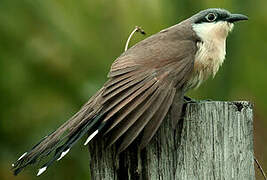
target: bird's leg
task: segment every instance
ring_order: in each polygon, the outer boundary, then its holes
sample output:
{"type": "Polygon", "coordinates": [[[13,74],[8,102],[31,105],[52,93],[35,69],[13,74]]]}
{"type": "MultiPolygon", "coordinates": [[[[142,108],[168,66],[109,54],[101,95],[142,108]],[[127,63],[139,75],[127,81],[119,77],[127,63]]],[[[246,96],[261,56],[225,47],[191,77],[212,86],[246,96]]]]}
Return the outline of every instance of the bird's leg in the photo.
{"type": "Polygon", "coordinates": [[[198,100],[191,98],[187,96],[184,96],[184,103],[196,103],[205,102],[209,102],[213,100],[210,99],[202,100],[198,100]]]}
{"type": "Polygon", "coordinates": [[[184,96],[184,103],[196,103],[200,101],[194,99],[187,96],[184,96]]]}

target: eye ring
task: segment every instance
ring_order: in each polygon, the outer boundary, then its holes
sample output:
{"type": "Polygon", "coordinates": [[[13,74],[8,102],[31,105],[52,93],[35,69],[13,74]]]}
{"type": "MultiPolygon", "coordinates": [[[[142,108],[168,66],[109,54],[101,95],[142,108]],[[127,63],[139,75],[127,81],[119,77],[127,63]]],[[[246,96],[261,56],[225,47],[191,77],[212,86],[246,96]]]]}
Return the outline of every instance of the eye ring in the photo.
{"type": "Polygon", "coordinates": [[[212,22],[216,20],[217,16],[215,13],[210,13],[205,16],[207,17],[205,17],[208,22],[212,22]]]}

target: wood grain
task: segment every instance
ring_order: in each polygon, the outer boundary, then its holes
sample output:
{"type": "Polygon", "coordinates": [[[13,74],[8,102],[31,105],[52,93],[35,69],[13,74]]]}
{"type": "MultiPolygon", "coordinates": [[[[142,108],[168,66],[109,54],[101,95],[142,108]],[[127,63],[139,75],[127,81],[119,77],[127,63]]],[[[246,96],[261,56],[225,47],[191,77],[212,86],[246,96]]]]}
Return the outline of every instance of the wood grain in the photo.
{"type": "Polygon", "coordinates": [[[253,155],[254,157],[253,144],[253,112],[252,105],[248,102],[224,102],[204,101],[204,102],[188,104],[185,108],[185,113],[184,120],[179,122],[177,129],[173,130],[171,122],[167,117],[152,140],[146,148],[140,152],[138,148],[138,141],[136,142],[119,155],[116,155],[116,146],[105,148],[103,139],[98,138],[89,145],[90,153],[90,159],[91,179],[94,180],[150,180],[171,180],[175,179],[180,180],[207,180],[211,179],[220,180],[238,180],[255,179],[254,164],[253,155]]]}

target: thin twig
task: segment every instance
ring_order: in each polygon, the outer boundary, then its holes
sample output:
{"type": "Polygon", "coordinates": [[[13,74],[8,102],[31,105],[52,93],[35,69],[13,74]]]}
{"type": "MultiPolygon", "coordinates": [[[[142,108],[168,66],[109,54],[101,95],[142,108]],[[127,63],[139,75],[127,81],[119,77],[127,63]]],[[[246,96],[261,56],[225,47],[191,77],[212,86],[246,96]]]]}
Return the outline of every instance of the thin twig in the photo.
{"type": "Polygon", "coordinates": [[[135,32],[139,32],[144,35],[147,34],[145,32],[141,27],[137,26],[136,26],[134,30],[132,31],[127,40],[125,47],[125,51],[127,51],[129,43],[132,37],[135,32]]]}
{"type": "Polygon", "coordinates": [[[261,172],[262,176],[263,174],[264,180],[267,180],[266,175],[264,172],[263,168],[261,166],[256,158],[254,156],[254,160],[256,163],[261,172]]]}

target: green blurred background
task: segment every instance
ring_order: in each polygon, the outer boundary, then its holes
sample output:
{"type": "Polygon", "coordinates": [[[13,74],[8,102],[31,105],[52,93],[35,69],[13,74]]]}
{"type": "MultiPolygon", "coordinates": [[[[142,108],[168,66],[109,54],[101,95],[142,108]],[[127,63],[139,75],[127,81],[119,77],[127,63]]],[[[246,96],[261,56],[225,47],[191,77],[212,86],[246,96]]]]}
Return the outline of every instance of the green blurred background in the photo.
{"type": "MultiPolygon", "coordinates": [[[[223,0],[219,1],[207,0],[198,1],[192,0],[91,0],[0,0],[0,180],[24,180],[37,179],[35,170],[29,168],[17,177],[13,177],[10,170],[12,162],[41,138],[52,131],[76,112],[101,86],[107,80],[106,76],[112,63],[123,51],[125,43],[130,33],[136,25],[140,26],[150,35],[179,22],[200,10],[212,7],[221,7],[236,13],[242,13],[248,15],[250,20],[236,25],[227,42],[227,59],[214,80],[209,80],[196,91],[189,94],[195,98],[231,101],[236,100],[249,100],[255,104],[254,123],[255,155],[267,171],[267,117],[267,62],[267,0],[254,1],[244,0],[223,0]]],[[[80,142],[64,159],[56,163],[38,179],[62,179],[66,180],[79,179],[89,179],[89,170],[88,151],[80,142]]],[[[143,39],[142,35],[136,34],[131,43],[132,44],[143,39]]]]}

